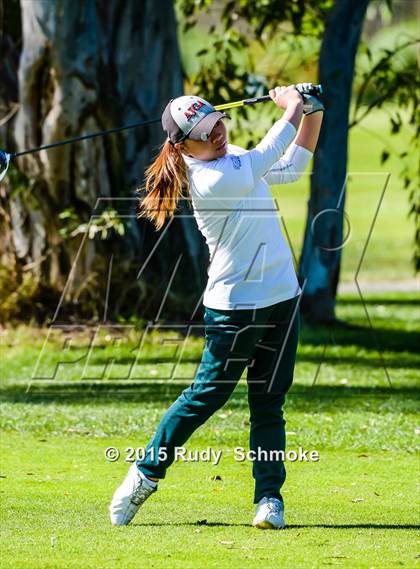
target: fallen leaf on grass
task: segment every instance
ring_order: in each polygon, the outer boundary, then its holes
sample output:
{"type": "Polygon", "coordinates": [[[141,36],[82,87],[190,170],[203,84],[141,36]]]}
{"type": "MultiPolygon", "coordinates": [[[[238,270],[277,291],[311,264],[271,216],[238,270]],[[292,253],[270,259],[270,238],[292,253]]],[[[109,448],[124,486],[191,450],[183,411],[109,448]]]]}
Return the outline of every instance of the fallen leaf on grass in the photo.
{"type": "Polygon", "coordinates": [[[369,455],[365,453],[362,453],[358,455],[357,454],[358,458],[368,458],[369,456],[369,455]]]}
{"type": "Polygon", "coordinates": [[[350,500],[354,503],[362,502],[365,500],[361,498],[357,498],[350,500]]]}
{"type": "Polygon", "coordinates": [[[222,479],[220,475],[215,475],[213,476],[212,476],[208,479],[212,481],[222,480],[222,479]]]}

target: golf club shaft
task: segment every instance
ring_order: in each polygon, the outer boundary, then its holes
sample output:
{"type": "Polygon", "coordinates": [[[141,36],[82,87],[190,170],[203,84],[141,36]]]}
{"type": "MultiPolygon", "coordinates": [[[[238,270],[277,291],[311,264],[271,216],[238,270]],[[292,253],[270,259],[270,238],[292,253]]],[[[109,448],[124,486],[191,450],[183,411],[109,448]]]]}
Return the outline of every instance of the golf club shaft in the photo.
{"type": "Polygon", "coordinates": [[[271,97],[268,95],[266,96],[254,98],[247,99],[235,102],[217,105],[216,104],[214,108],[219,111],[224,110],[232,109],[233,108],[237,108],[248,105],[264,102],[272,101],[271,97]]]}
{"type": "Polygon", "coordinates": [[[53,148],[70,144],[77,142],[111,134],[126,130],[157,123],[161,120],[160,118],[146,121],[143,121],[124,126],[97,132],[72,138],[31,149],[26,150],[10,154],[10,158],[13,158],[41,151],[42,150],[48,150],[53,148]]]}
{"type": "MultiPolygon", "coordinates": [[[[144,121],[142,121],[119,127],[75,137],[61,141],[14,153],[7,153],[10,159],[42,151],[43,150],[47,150],[77,142],[116,133],[125,130],[136,128],[142,126],[146,126],[160,122],[160,118],[144,121]]],[[[268,95],[265,96],[250,98],[239,101],[217,105],[214,108],[219,111],[222,110],[237,108],[258,103],[272,101],[271,97],[268,95]]],[[[320,85],[313,85],[313,95],[319,95],[322,93],[322,89],[320,85]]]]}

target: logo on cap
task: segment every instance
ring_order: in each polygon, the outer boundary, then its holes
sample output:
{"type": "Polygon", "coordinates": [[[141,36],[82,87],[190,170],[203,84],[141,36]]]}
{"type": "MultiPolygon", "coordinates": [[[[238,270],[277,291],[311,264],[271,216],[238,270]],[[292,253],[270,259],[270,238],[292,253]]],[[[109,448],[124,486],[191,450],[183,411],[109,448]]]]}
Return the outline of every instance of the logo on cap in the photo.
{"type": "Polygon", "coordinates": [[[192,104],[189,108],[184,111],[184,114],[188,121],[189,121],[194,118],[197,113],[198,110],[204,106],[204,102],[199,100],[198,100],[192,104]]]}

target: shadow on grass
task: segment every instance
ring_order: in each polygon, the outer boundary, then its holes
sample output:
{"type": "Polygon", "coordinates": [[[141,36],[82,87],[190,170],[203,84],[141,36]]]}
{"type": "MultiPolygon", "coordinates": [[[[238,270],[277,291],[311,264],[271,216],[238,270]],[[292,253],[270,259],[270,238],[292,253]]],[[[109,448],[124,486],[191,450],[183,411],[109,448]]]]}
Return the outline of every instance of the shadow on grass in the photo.
{"type": "Polygon", "coordinates": [[[344,365],[353,366],[360,365],[371,368],[383,368],[383,367],[396,369],[403,368],[408,369],[412,368],[417,369],[420,364],[420,358],[412,359],[392,355],[388,353],[382,354],[382,359],[377,351],[373,358],[371,354],[358,354],[357,357],[340,355],[340,352],[329,356],[329,347],[328,345],[323,355],[307,354],[298,353],[297,358],[297,362],[305,362],[312,363],[316,365],[323,364],[327,364],[331,366],[338,365],[344,365]]]}
{"type": "MultiPolygon", "coordinates": [[[[392,329],[387,329],[373,324],[373,329],[368,326],[351,325],[323,327],[303,325],[300,337],[301,344],[316,346],[322,345],[353,346],[359,346],[365,350],[378,350],[392,352],[411,352],[414,354],[418,353],[418,346],[420,342],[420,332],[392,329]]],[[[358,356],[354,358],[355,365],[360,360],[358,356]]]]}
{"type": "Polygon", "coordinates": [[[365,297],[362,289],[363,303],[359,296],[355,297],[346,297],[338,296],[337,300],[337,304],[342,305],[356,305],[363,306],[363,304],[368,305],[401,305],[418,306],[419,302],[419,294],[413,293],[406,294],[402,297],[397,295],[393,296],[392,294],[388,297],[372,295],[365,297]]]}
{"type": "MultiPolygon", "coordinates": [[[[362,365],[372,367],[383,367],[383,363],[387,368],[414,368],[419,366],[418,349],[420,342],[420,333],[409,331],[389,329],[375,327],[373,331],[370,327],[351,325],[324,327],[316,327],[303,324],[300,336],[301,346],[322,347],[324,353],[309,353],[305,350],[298,350],[298,361],[303,362],[337,364],[362,365]],[[354,356],[337,353],[332,355],[328,352],[334,347],[356,347],[360,348],[354,356]],[[406,356],[400,357],[399,352],[413,354],[413,360],[406,356]]],[[[175,367],[178,363],[175,358],[155,357],[147,357],[138,361],[142,366],[171,364],[175,367]]],[[[94,356],[90,362],[92,366],[106,365],[113,361],[113,357],[104,355],[94,356]]],[[[117,363],[122,366],[134,365],[137,355],[134,351],[131,357],[119,357],[117,363]]],[[[186,356],[180,359],[179,364],[200,364],[200,357],[186,356]]]]}
{"type": "MultiPolygon", "coordinates": [[[[24,386],[19,390],[16,385],[4,386],[0,392],[0,399],[5,403],[23,403],[36,405],[51,404],[75,405],[84,404],[92,407],[96,404],[101,405],[114,405],[121,402],[143,405],[152,403],[168,406],[178,397],[188,384],[174,384],[169,382],[165,384],[154,384],[150,381],[142,384],[136,383],[121,382],[112,388],[108,385],[80,386],[75,381],[72,387],[60,385],[37,386],[26,392],[24,386]]],[[[294,384],[287,397],[288,404],[295,410],[313,408],[320,408],[324,411],[333,412],[348,410],[352,407],[356,408],[365,405],[367,401],[380,404],[384,401],[392,402],[392,409],[396,412],[414,412],[414,409],[409,408],[410,402],[418,401],[419,393],[415,386],[387,387],[375,387],[361,386],[353,387],[346,385],[329,386],[320,384],[313,386],[305,386],[294,384]]],[[[247,387],[243,379],[235,389],[227,404],[227,409],[247,408],[247,387]]]]}
{"type": "MultiPolygon", "coordinates": [[[[352,524],[287,524],[285,530],[296,529],[314,529],[318,528],[337,529],[380,529],[393,530],[416,530],[420,529],[420,525],[412,524],[397,524],[356,523],[352,524]]],[[[208,522],[198,522],[172,522],[164,523],[160,522],[144,523],[135,523],[130,526],[133,527],[145,527],[188,526],[197,527],[201,526],[212,527],[248,527],[254,529],[252,525],[245,523],[208,522]]]]}
{"type": "MultiPolygon", "coordinates": [[[[328,354],[328,349],[340,343],[329,341],[327,337],[324,342],[319,342],[319,346],[326,346],[325,354],[313,354],[298,352],[297,361],[302,362],[311,362],[317,364],[321,363],[338,364],[346,364],[361,365],[371,367],[382,367],[382,363],[377,350],[373,355],[370,353],[362,354],[358,353],[357,356],[344,356],[339,353],[332,356],[328,354]]],[[[384,362],[387,367],[397,368],[400,367],[406,368],[419,367],[419,357],[411,359],[397,355],[392,355],[388,352],[384,357],[384,362]]],[[[139,362],[142,366],[153,365],[177,365],[194,364],[199,365],[200,360],[196,358],[182,358],[178,364],[171,358],[146,358],[139,362]]],[[[95,357],[90,362],[92,366],[106,365],[112,363],[112,357],[107,358],[95,357]]],[[[118,365],[127,365],[134,364],[135,356],[131,358],[118,358],[118,365]]],[[[354,345],[351,341],[348,345],[354,345]]],[[[368,350],[369,346],[363,346],[368,350]]]]}

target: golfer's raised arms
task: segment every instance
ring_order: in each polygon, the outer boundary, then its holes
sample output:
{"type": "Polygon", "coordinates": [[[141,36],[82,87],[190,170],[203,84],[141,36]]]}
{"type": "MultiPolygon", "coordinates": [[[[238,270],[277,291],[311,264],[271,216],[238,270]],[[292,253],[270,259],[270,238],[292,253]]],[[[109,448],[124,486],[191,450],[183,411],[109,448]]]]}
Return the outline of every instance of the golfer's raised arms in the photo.
{"type": "MultiPolygon", "coordinates": [[[[312,105],[307,104],[305,112],[310,114],[305,114],[299,130],[298,134],[283,156],[264,176],[264,180],[269,184],[278,184],[291,183],[299,179],[311,158],[316,147],[323,118],[323,105],[317,100],[313,99],[312,105]]],[[[290,111],[292,110],[288,108],[283,116],[283,121],[290,111]]],[[[308,86],[311,84],[299,84],[304,86],[308,86]]]]}

